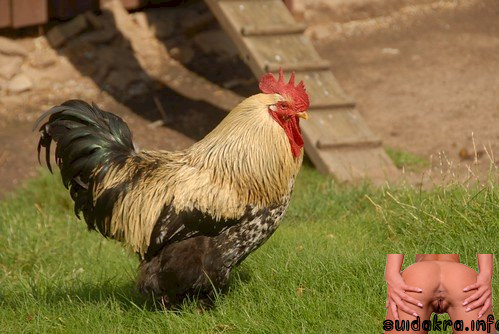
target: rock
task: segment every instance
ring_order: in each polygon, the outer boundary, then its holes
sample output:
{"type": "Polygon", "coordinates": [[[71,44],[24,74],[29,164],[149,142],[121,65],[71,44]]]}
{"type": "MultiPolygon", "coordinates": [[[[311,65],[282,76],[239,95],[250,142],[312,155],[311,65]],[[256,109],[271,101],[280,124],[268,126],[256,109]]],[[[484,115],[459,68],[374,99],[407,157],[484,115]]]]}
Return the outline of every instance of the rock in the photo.
{"type": "Polygon", "coordinates": [[[384,48],[381,50],[382,54],[393,55],[398,55],[400,54],[400,50],[399,49],[391,48],[384,48]]]}
{"type": "Polygon", "coordinates": [[[129,96],[134,97],[144,95],[148,92],[148,88],[146,84],[144,82],[140,81],[133,81],[130,85],[129,84],[128,91],[129,96]]]}
{"type": "Polygon", "coordinates": [[[292,14],[298,21],[303,21],[305,17],[305,4],[300,0],[284,0],[285,5],[289,8],[288,9],[292,14]]]}
{"type": "Polygon", "coordinates": [[[80,40],[93,44],[106,44],[112,41],[116,35],[116,31],[110,29],[107,29],[103,30],[99,30],[93,31],[83,34],[80,38],[80,40]]]}
{"type": "Polygon", "coordinates": [[[58,25],[51,29],[47,34],[47,38],[49,42],[53,47],[57,47],[61,46],[66,43],[68,39],[79,34],[87,28],[87,21],[84,15],[80,15],[66,23],[58,25]]]}
{"type": "Polygon", "coordinates": [[[206,29],[214,20],[213,15],[209,11],[201,14],[197,14],[193,16],[191,15],[186,19],[180,21],[181,28],[187,35],[191,36],[197,33],[206,29]]]}
{"type": "Polygon", "coordinates": [[[306,35],[310,37],[311,39],[316,40],[321,40],[326,39],[332,35],[332,34],[329,27],[325,25],[314,25],[306,30],[306,35]]]}
{"type": "Polygon", "coordinates": [[[84,14],[87,21],[94,29],[101,29],[103,26],[103,24],[98,16],[96,16],[93,12],[89,11],[88,11],[84,14]]]}
{"type": "Polygon", "coordinates": [[[144,29],[148,29],[149,27],[148,19],[145,12],[138,12],[133,14],[132,15],[132,16],[134,20],[137,24],[140,27],[144,29]]]}
{"type": "Polygon", "coordinates": [[[119,91],[123,93],[127,92],[128,88],[134,83],[140,80],[140,79],[136,71],[125,69],[118,70],[114,70],[108,75],[106,79],[106,83],[119,91]]]}
{"type": "Polygon", "coordinates": [[[172,20],[168,20],[164,21],[156,21],[152,27],[154,33],[158,38],[162,39],[170,37],[173,34],[174,30],[174,21],[172,20]]]}
{"type": "Polygon", "coordinates": [[[194,37],[194,41],[196,44],[204,53],[209,54],[215,53],[225,55],[231,57],[235,57],[238,53],[237,49],[227,35],[221,30],[212,30],[199,33],[194,37]]]}
{"type": "Polygon", "coordinates": [[[53,50],[51,49],[44,49],[42,50],[36,50],[34,53],[30,54],[29,61],[29,63],[32,67],[40,69],[46,68],[53,65],[57,60],[53,50]]]}
{"type": "Polygon", "coordinates": [[[194,56],[194,52],[191,47],[187,46],[180,46],[178,47],[174,47],[171,49],[169,51],[170,56],[176,60],[184,64],[187,64],[191,62],[194,56]]]}
{"type": "Polygon", "coordinates": [[[30,90],[31,89],[33,85],[31,81],[26,75],[22,74],[17,74],[8,84],[8,85],[7,89],[12,93],[19,93],[30,90]]]}
{"type": "Polygon", "coordinates": [[[154,33],[157,38],[164,39],[170,37],[174,32],[175,27],[175,23],[176,11],[173,11],[169,8],[156,8],[153,10],[149,10],[146,12],[148,24],[150,28],[154,33]]]}
{"type": "Polygon", "coordinates": [[[4,56],[0,55],[0,77],[9,80],[16,74],[19,72],[21,64],[23,63],[23,58],[19,56],[4,56]]]}
{"type": "Polygon", "coordinates": [[[484,157],[485,152],[484,150],[480,150],[474,151],[468,150],[468,149],[464,147],[460,149],[459,153],[459,157],[463,160],[469,160],[480,159],[483,155],[484,157]]]}
{"type": "Polygon", "coordinates": [[[19,44],[7,38],[3,37],[0,36],[0,53],[7,55],[23,56],[23,57],[27,56],[28,53],[26,49],[19,44]]]}

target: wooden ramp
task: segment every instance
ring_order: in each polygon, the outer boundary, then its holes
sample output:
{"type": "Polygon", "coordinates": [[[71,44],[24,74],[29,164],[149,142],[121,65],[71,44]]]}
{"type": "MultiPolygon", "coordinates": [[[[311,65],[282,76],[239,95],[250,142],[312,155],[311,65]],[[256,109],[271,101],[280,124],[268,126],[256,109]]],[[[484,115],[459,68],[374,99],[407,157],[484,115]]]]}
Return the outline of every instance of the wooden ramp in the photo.
{"type": "Polygon", "coordinates": [[[288,77],[290,71],[295,71],[297,81],[303,80],[311,98],[310,119],[300,123],[304,136],[306,153],[320,171],[334,175],[339,181],[349,181],[365,178],[378,182],[395,176],[399,173],[382,147],[382,142],[368,127],[355,107],[355,103],[343,90],[330,70],[330,64],[320,57],[310,41],[303,34],[306,27],[296,22],[281,0],[205,0],[209,7],[236,45],[242,58],[257,77],[269,72],[277,72],[281,66],[288,77]]]}

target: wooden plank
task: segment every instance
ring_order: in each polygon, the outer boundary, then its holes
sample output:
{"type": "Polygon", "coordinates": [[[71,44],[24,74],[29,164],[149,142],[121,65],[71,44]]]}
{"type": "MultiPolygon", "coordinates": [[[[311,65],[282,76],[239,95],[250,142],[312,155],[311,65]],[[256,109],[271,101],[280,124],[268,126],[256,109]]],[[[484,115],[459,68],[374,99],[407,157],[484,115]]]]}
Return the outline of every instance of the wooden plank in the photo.
{"type": "Polygon", "coordinates": [[[216,11],[218,11],[225,16],[232,26],[237,32],[241,31],[243,27],[252,25],[257,26],[260,28],[267,27],[284,26],[288,27],[296,24],[295,20],[280,0],[264,1],[223,1],[209,0],[208,3],[213,11],[213,5],[217,7],[216,11]],[[277,11],[280,15],[274,15],[277,11]],[[258,21],[258,25],[254,23],[258,21]]]}
{"type": "Polygon", "coordinates": [[[244,36],[256,36],[269,35],[292,34],[301,34],[306,30],[306,26],[303,24],[288,25],[290,26],[282,25],[277,25],[257,26],[253,25],[243,26],[241,29],[241,34],[244,36]]]}
{"type": "Polygon", "coordinates": [[[11,2],[12,8],[12,26],[16,28],[40,24],[46,23],[48,20],[48,9],[47,0],[16,0],[11,2]]]}
{"type": "MultiPolygon", "coordinates": [[[[302,72],[296,72],[296,82],[303,81],[306,85],[307,91],[310,97],[311,105],[311,109],[328,109],[346,107],[352,107],[356,105],[353,99],[346,94],[330,70],[326,71],[302,72]]],[[[289,80],[290,73],[285,73],[286,80],[289,80]]]]}
{"type": "Polygon", "coordinates": [[[367,178],[377,183],[392,179],[399,174],[393,163],[382,147],[371,149],[356,149],[318,150],[321,160],[328,166],[327,173],[332,174],[341,182],[345,182],[367,178]]]}
{"type": "Polygon", "coordinates": [[[244,41],[250,54],[252,55],[259,69],[258,75],[262,75],[273,68],[268,70],[267,65],[272,64],[277,67],[284,64],[291,65],[298,65],[304,63],[310,64],[323,62],[323,60],[319,55],[309,40],[301,35],[281,35],[277,36],[265,36],[245,37],[244,41]]]}
{"type": "Polygon", "coordinates": [[[302,61],[298,63],[284,63],[282,62],[278,63],[276,62],[266,63],[264,67],[264,72],[277,72],[281,69],[284,71],[289,72],[293,71],[295,72],[312,71],[316,71],[327,70],[331,67],[329,61],[323,60],[316,60],[312,61],[302,61]]]}
{"type": "Polygon", "coordinates": [[[52,18],[57,18],[62,20],[66,20],[85,12],[86,11],[91,11],[95,10],[99,8],[99,0],[49,0],[49,16],[52,18]]]}
{"type": "Polygon", "coordinates": [[[332,143],[319,140],[316,145],[318,149],[328,149],[349,148],[370,148],[379,147],[383,144],[381,140],[367,141],[360,141],[356,139],[348,139],[346,140],[332,143]]]}
{"type": "MultiPolygon", "coordinates": [[[[252,48],[248,43],[248,38],[242,38],[240,32],[243,27],[250,25],[261,27],[274,27],[279,24],[286,27],[295,24],[294,19],[280,0],[263,2],[259,1],[226,1],[206,0],[207,4],[235,43],[242,58],[248,65],[257,78],[270,70],[264,60],[257,62],[254,52],[259,46],[254,43],[252,48]],[[282,11],[281,15],[274,15],[276,10],[282,11]],[[257,15],[257,19],[251,17],[257,15]]],[[[310,95],[313,108],[340,107],[353,106],[354,102],[343,90],[330,71],[297,73],[297,80],[303,80],[307,85],[307,90],[310,95]]],[[[284,64],[279,56],[280,63],[275,62],[275,55],[271,55],[272,69],[276,71],[284,64]]],[[[316,55],[314,60],[318,62],[323,61],[316,52],[310,42],[306,42],[308,49],[316,55]]],[[[269,35],[265,40],[260,42],[260,47],[267,47],[261,44],[266,41],[271,43],[275,40],[269,35]]],[[[302,48],[301,41],[302,36],[298,36],[298,48],[302,48]]],[[[280,52],[288,53],[289,47],[284,46],[280,52]]],[[[307,63],[311,62],[308,54],[304,54],[307,63]]],[[[295,61],[291,64],[299,65],[295,61]]]]}
{"type": "Polygon", "coordinates": [[[11,6],[10,4],[11,0],[0,0],[0,28],[10,26],[11,24],[11,6]]]}
{"type": "Polygon", "coordinates": [[[211,10],[237,46],[242,58],[257,77],[269,71],[276,72],[280,68],[285,69],[287,80],[291,70],[296,71],[296,81],[303,80],[311,99],[310,120],[301,123],[306,152],[318,170],[334,175],[339,181],[350,181],[367,177],[374,181],[385,180],[399,173],[381,146],[381,140],[371,131],[355,108],[355,103],[343,90],[329,69],[329,64],[324,61],[307,38],[292,31],[285,32],[296,23],[285,7],[281,0],[205,0],[211,10]]]}
{"type": "Polygon", "coordinates": [[[105,3],[103,8],[109,10],[113,15],[116,27],[130,43],[138,62],[146,73],[152,78],[160,82],[171,89],[184,96],[190,99],[198,101],[203,101],[223,110],[229,111],[242,101],[242,97],[229,90],[220,87],[191,71],[170,57],[167,51],[162,43],[155,39],[153,31],[137,24],[125,9],[120,1],[114,0],[105,3]]]}
{"type": "Polygon", "coordinates": [[[379,142],[380,140],[369,128],[365,123],[357,110],[353,108],[341,108],[337,110],[321,110],[319,111],[309,110],[309,120],[300,123],[303,130],[307,135],[307,139],[315,146],[329,147],[341,146],[341,143],[350,142],[379,142]]]}

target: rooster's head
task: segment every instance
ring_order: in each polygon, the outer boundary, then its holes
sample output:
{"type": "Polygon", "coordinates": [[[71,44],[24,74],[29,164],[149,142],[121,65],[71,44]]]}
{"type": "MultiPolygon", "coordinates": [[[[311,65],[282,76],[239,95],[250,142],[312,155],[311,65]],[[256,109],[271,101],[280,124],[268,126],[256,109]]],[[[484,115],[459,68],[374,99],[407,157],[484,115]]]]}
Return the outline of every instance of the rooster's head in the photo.
{"type": "Polygon", "coordinates": [[[305,89],[303,82],[301,81],[295,86],[294,82],[295,76],[293,71],[287,84],[284,80],[284,74],[280,68],[278,81],[271,72],[266,74],[260,79],[259,87],[262,92],[266,94],[278,94],[280,98],[276,103],[268,105],[268,112],[272,117],[284,130],[288,137],[294,158],[300,155],[300,151],[304,144],[299,125],[299,118],[308,119],[307,111],[309,107],[309,97],[305,89]]]}

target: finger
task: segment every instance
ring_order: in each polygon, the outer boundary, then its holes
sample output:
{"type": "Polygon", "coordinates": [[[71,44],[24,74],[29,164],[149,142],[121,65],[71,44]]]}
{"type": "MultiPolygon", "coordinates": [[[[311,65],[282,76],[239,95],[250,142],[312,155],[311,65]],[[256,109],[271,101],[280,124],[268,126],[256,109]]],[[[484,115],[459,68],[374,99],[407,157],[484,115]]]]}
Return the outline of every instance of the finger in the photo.
{"type": "Polygon", "coordinates": [[[418,315],[415,311],[403,304],[399,304],[401,305],[398,305],[398,308],[406,313],[414,316],[417,317],[418,315]]]}
{"type": "Polygon", "coordinates": [[[416,305],[420,307],[423,307],[423,304],[418,300],[406,294],[403,294],[401,297],[403,300],[409,303],[416,305]]]}
{"type": "Polygon", "coordinates": [[[489,296],[484,294],[483,296],[474,302],[468,305],[468,308],[464,311],[468,312],[481,306],[484,305],[486,300],[487,300],[488,297],[489,296]]]}
{"type": "Polygon", "coordinates": [[[473,289],[478,289],[480,285],[477,283],[470,285],[465,287],[463,290],[463,291],[467,292],[465,291],[475,290],[473,289]]]}
{"type": "Polygon", "coordinates": [[[482,317],[483,314],[487,311],[490,306],[490,299],[487,299],[484,305],[481,310],[480,310],[478,315],[478,319],[482,317]]]}
{"type": "Polygon", "coordinates": [[[482,296],[482,293],[479,291],[476,292],[464,300],[466,301],[463,302],[463,306],[468,304],[476,300],[482,296]]]}
{"type": "Polygon", "coordinates": [[[422,289],[417,287],[409,286],[405,285],[407,286],[405,286],[402,288],[406,291],[417,292],[422,292],[422,289]]]}
{"type": "Polygon", "coordinates": [[[387,309],[389,305],[389,300],[387,297],[385,309],[387,309]]]}
{"type": "Polygon", "coordinates": [[[397,305],[398,309],[399,309],[405,312],[405,313],[413,315],[417,317],[418,316],[416,312],[407,306],[403,303],[402,299],[398,298],[394,298],[394,301],[397,305]]]}
{"type": "Polygon", "coordinates": [[[399,318],[396,305],[396,304],[392,302],[390,303],[391,305],[391,311],[393,316],[395,320],[399,320],[399,318]]]}

